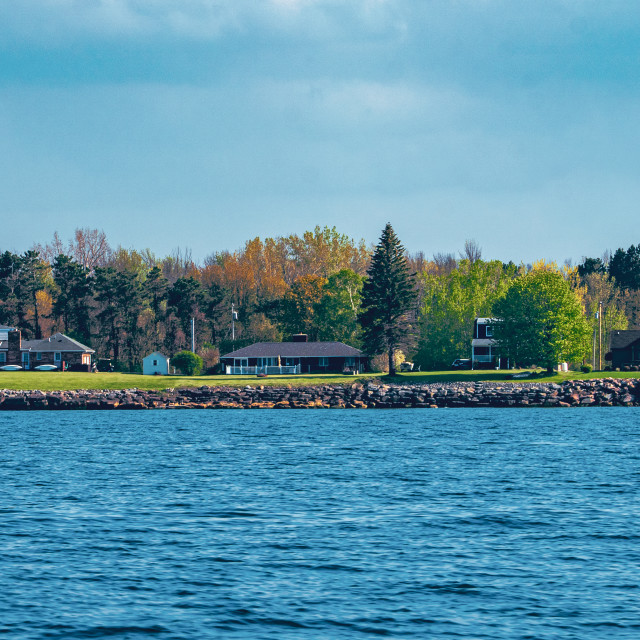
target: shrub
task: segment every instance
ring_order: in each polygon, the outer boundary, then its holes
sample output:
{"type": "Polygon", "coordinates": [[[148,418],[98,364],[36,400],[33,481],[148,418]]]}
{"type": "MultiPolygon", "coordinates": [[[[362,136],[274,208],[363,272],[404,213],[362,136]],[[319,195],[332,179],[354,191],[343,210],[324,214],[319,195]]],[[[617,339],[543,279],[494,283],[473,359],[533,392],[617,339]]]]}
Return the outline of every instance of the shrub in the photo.
{"type": "Polygon", "coordinates": [[[171,365],[179,369],[183,374],[191,376],[192,375],[198,375],[201,373],[203,365],[203,361],[201,357],[187,350],[175,354],[171,361],[171,365]]]}
{"type": "Polygon", "coordinates": [[[592,365],[590,364],[583,364],[581,367],[581,371],[584,373],[590,373],[593,369],[592,365]]]}
{"type": "Polygon", "coordinates": [[[612,370],[611,366],[608,365],[604,367],[604,371],[608,372],[612,371],[612,370]]]}

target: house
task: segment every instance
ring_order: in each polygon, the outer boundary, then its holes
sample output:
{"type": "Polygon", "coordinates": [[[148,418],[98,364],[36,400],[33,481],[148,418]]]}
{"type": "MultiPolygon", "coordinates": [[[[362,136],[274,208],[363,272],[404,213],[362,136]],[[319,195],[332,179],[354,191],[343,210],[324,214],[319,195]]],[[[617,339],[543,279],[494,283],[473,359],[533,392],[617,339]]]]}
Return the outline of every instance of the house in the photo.
{"type": "Polygon", "coordinates": [[[612,330],[610,336],[610,352],[606,354],[605,358],[612,361],[612,369],[622,368],[625,366],[640,365],[640,330],[612,330]]]}
{"type": "Polygon", "coordinates": [[[168,357],[161,353],[156,351],[143,358],[143,375],[169,375],[169,357],[168,357]]]}
{"type": "Polygon", "coordinates": [[[472,365],[474,369],[483,368],[508,368],[508,361],[500,356],[498,347],[493,337],[493,328],[497,320],[494,318],[476,318],[474,322],[473,335],[471,347],[471,355],[472,365]]]}
{"type": "Polygon", "coordinates": [[[54,365],[61,368],[70,368],[91,371],[91,360],[94,350],[61,333],[57,333],[47,339],[33,340],[22,340],[21,331],[11,327],[0,326],[0,367],[6,364],[19,365],[26,370],[33,369],[41,365],[54,365]]]}
{"type": "Polygon", "coordinates": [[[363,372],[366,366],[367,356],[360,350],[340,342],[308,342],[305,333],[293,336],[293,342],[261,342],[236,350],[221,357],[220,360],[226,374],[281,374],[363,372]]]}

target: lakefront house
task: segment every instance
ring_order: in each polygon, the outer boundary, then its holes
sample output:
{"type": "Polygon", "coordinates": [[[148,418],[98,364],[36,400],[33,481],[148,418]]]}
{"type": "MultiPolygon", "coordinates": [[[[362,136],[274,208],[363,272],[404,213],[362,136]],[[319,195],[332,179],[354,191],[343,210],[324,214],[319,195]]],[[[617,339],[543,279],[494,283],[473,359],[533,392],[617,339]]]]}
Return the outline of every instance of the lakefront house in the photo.
{"type": "Polygon", "coordinates": [[[367,356],[360,350],[340,342],[309,342],[306,334],[296,334],[290,342],[260,342],[228,353],[220,358],[225,373],[235,375],[325,373],[348,373],[365,371],[367,356]]]}
{"type": "Polygon", "coordinates": [[[487,368],[500,367],[500,358],[498,348],[493,337],[493,326],[497,321],[492,318],[476,318],[474,322],[472,343],[471,344],[471,357],[473,368],[487,368]]]}
{"type": "Polygon", "coordinates": [[[613,330],[610,335],[610,351],[606,355],[606,360],[611,360],[613,369],[621,369],[627,366],[636,366],[640,365],[640,330],[613,330]]]}
{"type": "Polygon", "coordinates": [[[0,326],[0,366],[9,365],[21,366],[25,371],[43,365],[53,365],[60,369],[72,367],[75,369],[90,370],[92,357],[94,350],[61,333],[57,333],[48,338],[35,340],[23,340],[21,331],[9,326],[0,326]]]}

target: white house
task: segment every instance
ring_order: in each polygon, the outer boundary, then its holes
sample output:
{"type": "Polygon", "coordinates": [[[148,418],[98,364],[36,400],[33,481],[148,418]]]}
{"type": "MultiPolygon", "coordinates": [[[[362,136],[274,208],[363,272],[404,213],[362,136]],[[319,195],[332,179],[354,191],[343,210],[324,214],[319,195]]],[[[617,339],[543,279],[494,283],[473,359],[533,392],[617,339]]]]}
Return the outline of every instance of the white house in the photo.
{"type": "Polygon", "coordinates": [[[169,358],[160,352],[154,352],[143,358],[143,375],[169,375],[169,358]]]}

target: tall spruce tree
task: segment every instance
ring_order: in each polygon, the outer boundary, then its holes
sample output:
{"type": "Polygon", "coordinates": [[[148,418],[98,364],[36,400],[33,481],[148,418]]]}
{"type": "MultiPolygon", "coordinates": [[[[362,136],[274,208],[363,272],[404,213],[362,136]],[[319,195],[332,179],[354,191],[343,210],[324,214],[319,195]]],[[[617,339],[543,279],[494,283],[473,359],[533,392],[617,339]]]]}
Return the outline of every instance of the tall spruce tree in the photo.
{"type": "Polygon", "coordinates": [[[415,332],[411,320],[417,301],[416,285],[414,275],[410,273],[405,256],[405,251],[390,224],[387,223],[374,252],[362,292],[362,306],[359,318],[363,331],[363,344],[365,351],[371,355],[387,353],[389,362],[389,375],[395,375],[395,352],[401,348],[411,347],[415,340],[415,332]]]}

